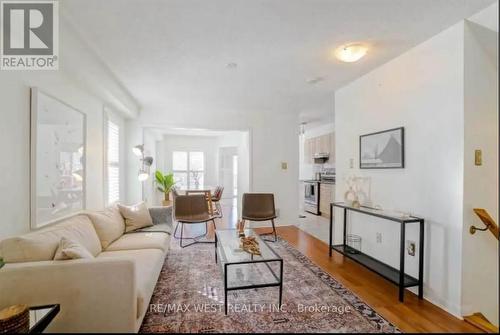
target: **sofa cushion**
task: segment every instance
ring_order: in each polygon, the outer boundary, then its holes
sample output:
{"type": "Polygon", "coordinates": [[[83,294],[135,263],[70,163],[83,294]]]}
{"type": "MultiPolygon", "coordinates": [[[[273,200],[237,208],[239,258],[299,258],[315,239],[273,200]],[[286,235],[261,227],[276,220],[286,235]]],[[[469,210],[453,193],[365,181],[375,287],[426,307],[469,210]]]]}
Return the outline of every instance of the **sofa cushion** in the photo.
{"type": "Polygon", "coordinates": [[[111,206],[102,211],[95,211],[86,213],[90,218],[93,224],[101,243],[103,249],[106,249],[112,242],[116,240],[124,234],[125,230],[125,223],[123,218],[117,206],[111,206]]]}
{"type": "Polygon", "coordinates": [[[142,228],[131,233],[142,232],[162,232],[167,234],[170,235],[172,234],[172,225],[169,223],[162,223],[158,224],[154,224],[153,226],[142,228]]]}
{"type": "Polygon", "coordinates": [[[119,204],[117,205],[119,209],[121,214],[125,220],[125,232],[129,232],[145,227],[152,226],[153,222],[151,216],[145,203],[141,202],[131,206],[127,206],[119,204]]]}
{"type": "Polygon", "coordinates": [[[147,249],[159,249],[163,251],[167,251],[169,247],[170,237],[168,234],[159,232],[134,232],[125,234],[117,240],[110,244],[105,250],[108,251],[128,250],[147,249]]]}
{"type": "Polygon", "coordinates": [[[58,260],[81,259],[93,259],[94,257],[87,249],[77,242],[71,240],[64,237],[62,237],[59,244],[54,257],[54,260],[58,260]]]}
{"type": "Polygon", "coordinates": [[[84,215],[76,215],[50,226],[21,236],[5,239],[0,242],[0,253],[6,263],[53,260],[58,246],[62,237],[65,237],[78,243],[85,247],[95,258],[102,250],[101,244],[94,228],[88,216],[84,215]]]}
{"type": "Polygon", "coordinates": [[[159,249],[144,249],[140,250],[103,251],[97,258],[124,258],[133,260],[135,265],[135,273],[137,293],[137,318],[140,318],[145,313],[153,292],[164,261],[165,253],[159,249]]]}

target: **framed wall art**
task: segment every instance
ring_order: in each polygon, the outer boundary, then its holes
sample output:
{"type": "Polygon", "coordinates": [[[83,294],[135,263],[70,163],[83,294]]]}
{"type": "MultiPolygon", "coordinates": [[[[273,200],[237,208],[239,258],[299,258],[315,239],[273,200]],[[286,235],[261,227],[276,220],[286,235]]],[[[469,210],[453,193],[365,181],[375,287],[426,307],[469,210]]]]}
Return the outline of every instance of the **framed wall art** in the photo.
{"type": "Polygon", "coordinates": [[[404,168],[404,127],[397,128],[381,131],[360,136],[360,169],[379,169],[404,168]]]}
{"type": "Polygon", "coordinates": [[[51,96],[44,93],[37,88],[31,88],[31,95],[31,195],[31,228],[35,229],[73,214],[85,209],[85,186],[86,168],[85,164],[86,154],[86,115],[67,104],[51,96]]]}

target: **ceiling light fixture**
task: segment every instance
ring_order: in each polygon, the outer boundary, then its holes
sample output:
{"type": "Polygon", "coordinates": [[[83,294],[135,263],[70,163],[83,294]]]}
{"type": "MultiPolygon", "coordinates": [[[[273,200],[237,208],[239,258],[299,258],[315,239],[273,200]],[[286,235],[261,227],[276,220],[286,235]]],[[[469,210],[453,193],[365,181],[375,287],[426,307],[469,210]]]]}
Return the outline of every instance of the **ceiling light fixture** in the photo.
{"type": "Polygon", "coordinates": [[[347,44],[349,45],[344,45],[340,47],[335,50],[335,56],[340,60],[344,62],[355,62],[359,60],[366,55],[368,48],[365,46],[361,44],[347,44]]]}
{"type": "Polygon", "coordinates": [[[238,66],[238,64],[234,62],[231,62],[226,64],[226,68],[231,69],[236,69],[238,66]]]}

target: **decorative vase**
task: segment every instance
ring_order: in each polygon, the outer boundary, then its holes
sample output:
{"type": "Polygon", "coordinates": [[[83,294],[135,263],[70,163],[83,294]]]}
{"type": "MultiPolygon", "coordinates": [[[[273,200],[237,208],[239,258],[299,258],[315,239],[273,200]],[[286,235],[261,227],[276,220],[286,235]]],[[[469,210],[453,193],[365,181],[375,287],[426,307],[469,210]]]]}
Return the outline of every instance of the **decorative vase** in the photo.
{"type": "Polygon", "coordinates": [[[353,189],[351,185],[348,190],[345,192],[344,196],[344,200],[345,204],[349,206],[353,206],[355,204],[359,206],[359,201],[358,197],[356,193],[353,189]]]}
{"type": "Polygon", "coordinates": [[[164,192],[164,199],[162,201],[162,206],[167,207],[171,206],[172,205],[172,201],[170,199],[170,192],[166,192],[165,194],[164,192]]]}

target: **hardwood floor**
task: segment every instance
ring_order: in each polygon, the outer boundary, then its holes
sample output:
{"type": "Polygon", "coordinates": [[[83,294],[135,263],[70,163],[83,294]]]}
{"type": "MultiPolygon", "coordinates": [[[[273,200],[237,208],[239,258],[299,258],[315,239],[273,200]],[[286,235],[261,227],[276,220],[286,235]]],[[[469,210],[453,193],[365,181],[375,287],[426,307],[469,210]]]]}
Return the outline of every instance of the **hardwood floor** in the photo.
{"type": "MultiPolygon", "coordinates": [[[[381,315],[404,332],[428,332],[441,333],[445,332],[456,333],[482,333],[479,329],[457,318],[426,300],[421,300],[413,293],[406,291],[404,304],[398,301],[398,287],[353,261],[334,252],[331,259],[328,255],[328,245],[322,241],[294,226],[282,226],[277,228],[278,235],[299,250],[313,262],[353,292],[381,315]]],[[[237,211],[231,206],[223,206],[224,220],[217,220],[217,229],[223,229],[234,228],[237,218],[237,211]]],[[[269,228],[255,228],[259,233],[270,232],[269,228]]],[[[212,225],[209,225],[210,229],[209,237],[213,238],[212,225]]]]}
{"type": "MultiPolygon", "coordinates": [[[[398,290],[396,286],[353,261],[335,252],[330,259],[328,255],[328,245],[318,239],[294,226],[277,227],[279,236],[299,250],[313,262],[331,275],[367,303],[381,315],[399,328],[404,332],[471,332],[480,333],[480,330],[457,318],[429,302],[425,300],[421,300],[413,293],[406,291],[404,304],[398,301],[398,290]]],[[[270,229],[258,228],[258,232],[268,232],[270,229]]]]}

